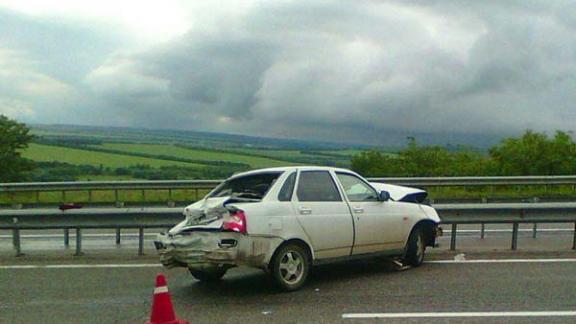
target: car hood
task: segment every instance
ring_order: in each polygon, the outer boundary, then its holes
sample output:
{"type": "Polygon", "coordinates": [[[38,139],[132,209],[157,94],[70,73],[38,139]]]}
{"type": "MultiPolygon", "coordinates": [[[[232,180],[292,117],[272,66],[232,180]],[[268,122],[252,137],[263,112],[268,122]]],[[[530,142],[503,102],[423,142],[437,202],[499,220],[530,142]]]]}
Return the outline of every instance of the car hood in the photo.
{"type": "Polygon", "coordinates": [[[388,184],[375,182],[369,182],[377,191],[385,191],[389,192],[392,199],[396,201],[411,202],[422,203],[428,195],[426,191],[421,189],[414,188],[402,186],[388,184]]]}

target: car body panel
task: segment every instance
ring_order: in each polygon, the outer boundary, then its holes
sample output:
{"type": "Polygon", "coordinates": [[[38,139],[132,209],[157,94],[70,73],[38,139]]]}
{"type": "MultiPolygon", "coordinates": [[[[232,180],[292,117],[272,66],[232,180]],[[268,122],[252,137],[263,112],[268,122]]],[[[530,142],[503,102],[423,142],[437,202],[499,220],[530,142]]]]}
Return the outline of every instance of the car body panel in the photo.
{"type": "Polygon", "coordinates": [[[300,202],[296,201],[295,204],[297,211],[296,218],[311,242],[312,246],[317,258],[334,257],[349,255],[353,244],[354,227],[348,206],[345,201],[324,203],[320,202],[300,202]]]}
{"type": "Polygon", "coordinates": [[[388,203],[380,201],[370,202],[350,202],[351,207],[354,217],[356,238],[354,243],[353,254],[362,254],[376,252],[389,249],[397,249],[403,247],[404,243],[404,235],[408,220],[405,216],[407,213],[405,209],[393,203],[388,203]]]}

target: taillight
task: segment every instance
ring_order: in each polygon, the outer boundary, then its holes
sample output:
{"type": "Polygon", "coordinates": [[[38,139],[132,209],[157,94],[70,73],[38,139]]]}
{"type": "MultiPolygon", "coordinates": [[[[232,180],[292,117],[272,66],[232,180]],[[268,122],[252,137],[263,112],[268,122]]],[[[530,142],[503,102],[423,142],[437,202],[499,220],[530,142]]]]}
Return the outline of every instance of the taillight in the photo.
{"type": "Polygon", "coordinates": [[[248,233],[247,232],[247,227],[246,216],[243,210],[239,210],[235,210],[237,211],[231,212],[229,216],[224,218],[222,228],[226,231],[232,231],[244,234],[248,233]]]}

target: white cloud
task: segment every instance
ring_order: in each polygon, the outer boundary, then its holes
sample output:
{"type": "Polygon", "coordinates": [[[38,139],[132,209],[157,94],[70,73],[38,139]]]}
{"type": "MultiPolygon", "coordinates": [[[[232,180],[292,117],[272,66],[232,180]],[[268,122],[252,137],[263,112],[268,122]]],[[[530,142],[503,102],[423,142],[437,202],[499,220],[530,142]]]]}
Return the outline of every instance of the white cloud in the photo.
{"type": "Polygon", "coordinates": [[[9,117],[19,119],[33,119],[35,116],[35,111],[31,105],[32,104],[16,99],[12,98],[0,97],[0,113],[9,117]]]}
{"type": "Polygon", "coordinates": [[[161,78],[143,74],[137,66],[137,62],[133,62],[130,58],[122,55],[118,55],[108,60],[105,64],[90,72],[86,77],[85,82],[93,91],[102,96],[111,96],[115,97],[122,96],[144,99],[150,97],[155,97],[168,93],[168,81],[161,78]]]}
{"type": "Polygon", "coordinates": [[[59,117],[67,114],[66,109],[71,107],[72,103],[77,100],[77,90],[68,84],[41,72],[38,62],[30,59],[21,51],[5,49],[0,47],[0,113],[30,121],[43,122],[48,115],[50,119],[57,121],[59,117]]]}
{"type": "Polygon", "coordinates": [[[132,33],[134,38],[146,41],[163,41],[168,38],[183,34],[192,26],[180,1],[173,0],[153,1],[127,0],[109,0],[89,1],[67,0],[3,0],[0,5],[13,10],[34,16],[45,16],[59,17],[71,20],[91,20],[109,25],[111,33],[116,28],[122,28],[132,33]]]}
{"type": "Polygon", "coordinates": [[[0,88],[2,92],[25,97],[43,96],[52,97],[61,97],[70,95],[72,91],[71,87],[61,81],[39,72],[35,66],[35,62],[28,60],[22,52],[4,49],[0,48],[0,81],[0,88]]]}

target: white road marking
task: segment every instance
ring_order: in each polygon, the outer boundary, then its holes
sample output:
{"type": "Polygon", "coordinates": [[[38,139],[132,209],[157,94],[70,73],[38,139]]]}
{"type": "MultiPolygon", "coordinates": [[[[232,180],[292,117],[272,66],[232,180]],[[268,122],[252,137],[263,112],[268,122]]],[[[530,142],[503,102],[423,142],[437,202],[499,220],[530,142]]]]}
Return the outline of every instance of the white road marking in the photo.
{"type": "Polygon", "coordinates": [[[576,258],[566,258],[560,259],[556,258],[556,259],[550,258],[552,259],[479,259],[473,260],[475,259],[467,260],[434,260],[426,261],[423,263],[450,264],[454,264],[477,263],[551,263],[572,262],[576,262],[576,258]]]}
{"type": "Polygon", "coordinates": [[[159,267],[163,266],[161,264],[151,263],[142,263],[138,264],[133,264],[62,264],[40,265],[0,265],[0,269],[57,269],[70,269],[93,268],[140,268],[159,267]]]}
{"type": "MultiPolygon", "coordinates": [[[[161,263],[127,263],[123,264],[59,264],[37,265],[0,265],[0,269],[71,269],[94,268],[138,268],[161,267],[161,263]]],[[[440,264],[454,264],[477,263],[553,263],[576,262],[576,258],[567,258],[561,259],[557,258],[555,259],[489,259],[467,260],[460,261],[449,259],[451,260],[437,260],[425,261],[425,263],[440,264]]]]}
{"type": "Polygon", "coordinates": [[[406,313],[354,313],[342,314],[342,318],[347,319],[359,319],[382,318],[442,318],[487,317],[572,317],[576,316],[576,311],[521,311],[517,312],[438,312],[406,313]]]}

